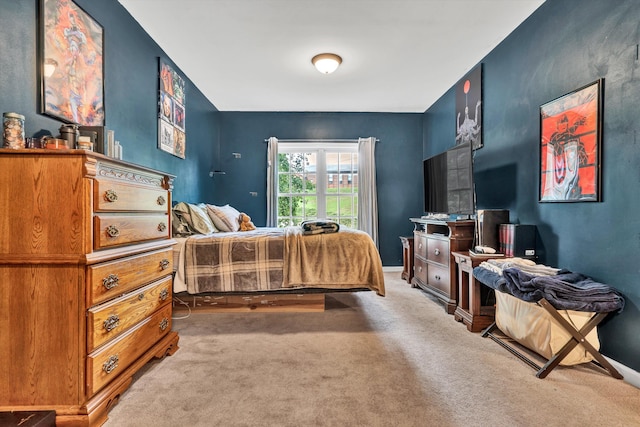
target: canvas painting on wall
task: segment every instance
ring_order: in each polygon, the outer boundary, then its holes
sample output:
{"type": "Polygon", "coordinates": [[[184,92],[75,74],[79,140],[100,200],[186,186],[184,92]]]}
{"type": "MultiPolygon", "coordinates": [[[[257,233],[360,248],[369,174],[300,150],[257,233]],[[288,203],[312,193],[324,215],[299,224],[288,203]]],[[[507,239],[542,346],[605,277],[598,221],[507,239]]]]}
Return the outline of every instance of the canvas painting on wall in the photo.
{"type": "Polygon", "coordinates": [[[40,82],[40,112],[66,122],[89,126],[104,126],[104,105],[103,28],[90,16],[71,0],[40,0],[40,26],[39,72],[40,82]]]}
{"type": "Polygon", "coordinates": [[[458,82],[456,86],[456,145],[469,142],[471,143],[474,150],[483,147],[482,138],[482,64],[479,64],[473,69],[458,82]]]}
{"type": "Polygon", "coordinates": [[[166,62],[160,59],[159,63],[160,71],[160,79],[158,125],[158,148],[181,158],[185,159],[186,141],[185,114],[185,80],[166,62]]]}
{"type": "Polygon", "coordinates": [[[565,202],[600,201],[601,149],[602,79],[592,83],[545,104],[540,107],[540,202],[565,202]]]}

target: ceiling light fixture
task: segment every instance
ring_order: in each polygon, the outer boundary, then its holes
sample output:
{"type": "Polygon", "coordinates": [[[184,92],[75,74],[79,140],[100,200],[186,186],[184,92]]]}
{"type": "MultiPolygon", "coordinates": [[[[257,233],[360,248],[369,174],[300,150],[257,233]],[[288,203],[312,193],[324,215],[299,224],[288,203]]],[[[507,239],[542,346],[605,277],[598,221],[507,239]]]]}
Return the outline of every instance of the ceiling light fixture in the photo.
{"type": "Polygon", "coordinates": [[[335,71],[342,62],[342,58],[336,54],[330,53],[323,53],[317,55],[313,57],[311,61],[318,71],[324,74],[329,74],[335,71]]]}

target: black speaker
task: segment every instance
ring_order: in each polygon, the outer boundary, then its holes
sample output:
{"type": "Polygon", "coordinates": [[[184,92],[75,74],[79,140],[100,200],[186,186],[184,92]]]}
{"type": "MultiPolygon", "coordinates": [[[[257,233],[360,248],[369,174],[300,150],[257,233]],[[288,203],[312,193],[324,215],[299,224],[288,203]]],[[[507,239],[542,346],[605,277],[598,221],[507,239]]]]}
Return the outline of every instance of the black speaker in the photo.
{"type": "Polygon", "coordinates": [[[476,246],[487,246],[497,250],[499,249],[499,225],[509,222],[509,210],[492,210],[486,209],[484,210],[477,210],[476,219],[476,246]]]}
{"type": "Polygon", "coordinates": [[[509,257],[517,257],[535,259],[537,255],[536,252],[536,225],[510,224],[501,224],[499,227],[500,246],[499,251],[509,257]]]}

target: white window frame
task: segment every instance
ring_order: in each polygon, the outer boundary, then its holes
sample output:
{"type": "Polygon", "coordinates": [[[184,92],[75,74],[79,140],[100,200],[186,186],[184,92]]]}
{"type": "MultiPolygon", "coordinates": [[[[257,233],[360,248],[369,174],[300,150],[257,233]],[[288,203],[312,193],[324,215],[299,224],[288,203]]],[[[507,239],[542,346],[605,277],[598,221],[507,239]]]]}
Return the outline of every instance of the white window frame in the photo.
{"type": "MultiPolygon", "coordinates": [[[[301,153],[316,153],[316,187],[317,207],[317,215],[322,218],[326,213],[326,197],[328,196],[327,187],[326,153],[354,153],[358,154],[358,142],[311,142],[278,142],[278,154],[301,153]]],[[[357,222],[358,214],[354,212],[353,220],[357,222]]],[[[338,185],[342,184],[340,179],[338,185]]],[[[348,195],[344,194],[345,198],[348,195]]]]}

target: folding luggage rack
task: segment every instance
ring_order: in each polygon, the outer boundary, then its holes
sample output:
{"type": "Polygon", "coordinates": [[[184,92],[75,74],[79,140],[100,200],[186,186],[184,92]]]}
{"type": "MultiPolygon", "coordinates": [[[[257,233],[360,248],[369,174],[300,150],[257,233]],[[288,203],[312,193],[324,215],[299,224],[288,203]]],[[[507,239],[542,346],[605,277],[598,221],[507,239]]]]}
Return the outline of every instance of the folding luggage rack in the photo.
{"type": "Polygon", "coordinates": [[[507,342],[504,338],[494,333],[495,331],[499,329],[495,321],[480,333],[482,337],[488,337],[533,368],[537,370],[536,377],[543,379],[577,346],[580,345],[594,357],[592,363],[607,371],[613,377],[617,379],[622,379],[623,377],[599,352],[596,348],[587,341],[586,335],[600,323],[610,313],[606,312],[596,312],[583,327],[578,330],[561,315],[546,299],[543,298],[536,303],[545,309],[559,324],[559,325],[571,335],[569,341],[542,366],[540,366],[515,347],[507,342]]]}

